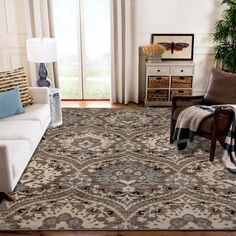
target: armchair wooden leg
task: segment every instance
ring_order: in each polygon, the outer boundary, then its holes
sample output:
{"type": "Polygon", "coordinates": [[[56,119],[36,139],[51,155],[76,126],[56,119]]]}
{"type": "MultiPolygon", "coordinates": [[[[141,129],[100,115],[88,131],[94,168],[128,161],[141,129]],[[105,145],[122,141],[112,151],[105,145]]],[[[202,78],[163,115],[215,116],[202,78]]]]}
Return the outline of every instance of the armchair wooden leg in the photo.
{"type": "Polygon", "coordinates": [[[171,119],[170,133],[170,143],[173,144],[174,140],[173,138],[175,125],[174,126],[174,121],[175,120],[171,119]]]}
{"type": "Polygon", "coordinates": [[[208,159],[212,162],[213,162],[215,153],[216,143],[217,141],[214,137],[211,141],[210,154],[210,159],[208,159]]]}
{"type": "Polygon", "coordinates": [[[10,196],[11,195],[5,192],[0,192],[0,198],[2,198],[8,201],[14,201],[14,199],[10,196]]]}

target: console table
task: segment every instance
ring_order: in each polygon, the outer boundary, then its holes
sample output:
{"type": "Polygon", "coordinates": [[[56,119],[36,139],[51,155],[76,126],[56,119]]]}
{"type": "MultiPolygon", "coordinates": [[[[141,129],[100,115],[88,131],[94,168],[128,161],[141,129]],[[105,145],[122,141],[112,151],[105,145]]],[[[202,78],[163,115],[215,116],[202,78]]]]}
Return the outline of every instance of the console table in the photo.
{"type": "Polygon", "coordinates": [[[192,86],[194,71],[194,63],[191,61],[163,61],[165,62],[151,63],[146,63],[146,68],[145,77],[146,81],[145,96],[145,106],[170,106],[171,104],[172,97],[176,95],[192,95],[192,86]]]}

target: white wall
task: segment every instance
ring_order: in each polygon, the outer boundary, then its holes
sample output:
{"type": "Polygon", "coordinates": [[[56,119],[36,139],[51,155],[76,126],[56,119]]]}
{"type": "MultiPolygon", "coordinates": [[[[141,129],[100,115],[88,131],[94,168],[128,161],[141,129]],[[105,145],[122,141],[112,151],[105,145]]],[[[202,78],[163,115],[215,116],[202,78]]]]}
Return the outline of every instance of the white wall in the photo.
{"type": "MultiPolygon", "coordinates": [[[[222,8],[220,4],[220,0],[141,0],[137,0],[137,30],[138,44],[140,47],[150,43],[152,33],[194,33],[194,50],[195,74],[193,82],[193,94],[203,94],[208,83],[208,79],[211,68],[215,66],[213,51],[212,33],[214,30],[214,24],[220,17],[222,12],[222,8]]],[[[144,59],[140,49],[140,96],[142,99],[144,91],[144,59]]]]}
{"type": "MultiPolygon", "coordinates": [[[[204,92],[208,82],[208,78],[210,70],[214,65],[214,58],[212,48],[212,37],[213,27],[215,23],[220,17],[222,10],[219,0],[135,0],[131,0],[136,2],[135,13],[137,20],[137,40],[140,47],[150,43],[151,33],[193,33],[195,37],[194,49],[195,75],[193,83],[193,90],[196,94],[204,92]]],[[[0,70],[6,70],[20,66],[25,66],[29,76],[29,63],[27,62],[26,55],[25,41],[27,36],[26,29],[25,15],[24,0],[0,0],[0,70]]],[[[144,91],[144,60],[142,54],[140,56],[140,84],[141,98],[144,91]]]]}
{"type": "Polygon", "coordinates": [[[27,74],[29,79],[29,65],[27,61],[26,49],[25,44],[27,35],[26,30],[25,12],[24,5],[24,0],[0,0],[0,71],[7,70],[23,66],[26,68],[27,74]]]}

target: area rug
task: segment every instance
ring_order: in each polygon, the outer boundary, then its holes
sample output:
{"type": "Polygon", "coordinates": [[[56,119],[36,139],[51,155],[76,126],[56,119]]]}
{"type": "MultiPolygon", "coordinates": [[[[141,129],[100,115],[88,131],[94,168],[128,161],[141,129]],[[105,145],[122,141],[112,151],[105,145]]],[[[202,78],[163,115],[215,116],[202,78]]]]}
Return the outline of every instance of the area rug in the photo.
{"type": "Polygon", "coordinates": [[[209,142],[205,139],[197,139],[183,151],[178,151],[175,145],[169,143],[170,108],[146,108],[144,109],[63,109],[63,126],[47,130],[45,137],[41,142],[18,184],[13,195],[15,202],[3,201],[0,206],[0,230],[7,230],[71,230],[182,230],[186,229],[201,230],[228,230],[236,229],[236,175],[228,172],[222,163],[221,158],[222,150],[219,146],[213,163],[209,162],[209,142]]]}

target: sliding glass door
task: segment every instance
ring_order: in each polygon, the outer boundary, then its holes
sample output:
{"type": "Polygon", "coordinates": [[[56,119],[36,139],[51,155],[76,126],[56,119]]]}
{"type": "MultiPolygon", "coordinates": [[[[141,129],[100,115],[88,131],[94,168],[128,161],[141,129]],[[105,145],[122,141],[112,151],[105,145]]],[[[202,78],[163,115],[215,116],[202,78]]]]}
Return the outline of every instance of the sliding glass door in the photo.
{"type": "Polygon", "coordinates": [[[59,78],[61,93],[63,98],[94,99],[101,99],[110,98],[111,63],[110,48],[110,44],[111,40],[110,35],[110,0],[54,0],[53,3],[54,27],[55,33],[58,43],[58,56],[59,78]]]}

